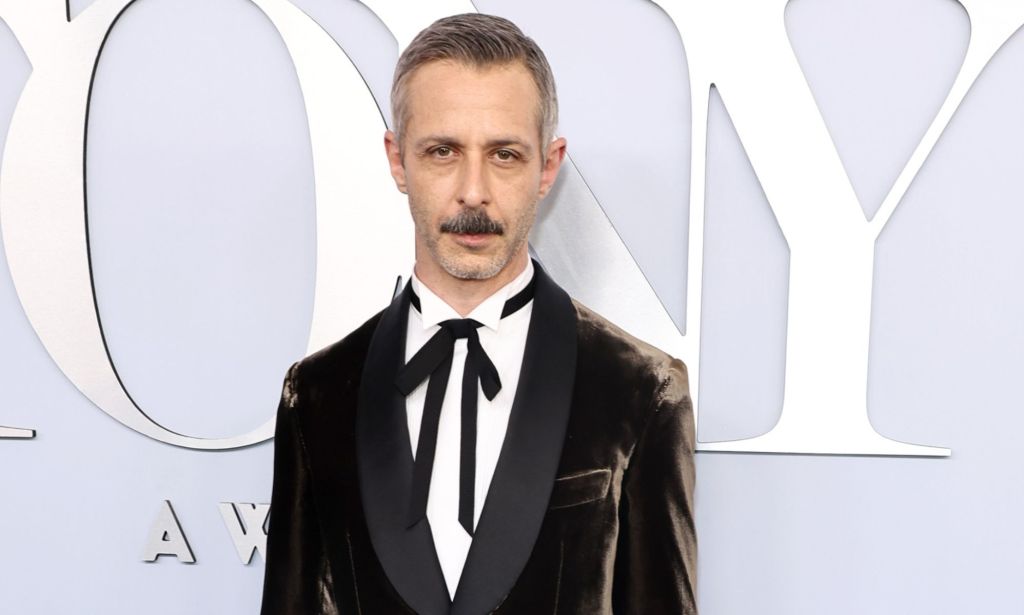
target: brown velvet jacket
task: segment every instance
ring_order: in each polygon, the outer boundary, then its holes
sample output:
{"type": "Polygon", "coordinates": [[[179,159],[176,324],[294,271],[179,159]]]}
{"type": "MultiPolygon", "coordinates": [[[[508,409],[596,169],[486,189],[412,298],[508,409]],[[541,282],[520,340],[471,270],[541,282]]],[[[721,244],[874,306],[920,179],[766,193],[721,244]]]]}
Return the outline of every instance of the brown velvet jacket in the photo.
{"type": "Polygon", "coordinates": [[[273,490],[262,613],[300,615],[329,614],[392,615],[695,614],[696,552],[692,496],[694,484],[694,425],[684,364],[637,340],[572,300],[537,266],[537,283],[522,372],[502,450],[454,600],[449,599],[426,519],[407,528],[407,514],[413,462],[403,398],[393,383],[404,358],[408,292],[343,340],[295,364],[287,375],[277,421],[273,490]]]}

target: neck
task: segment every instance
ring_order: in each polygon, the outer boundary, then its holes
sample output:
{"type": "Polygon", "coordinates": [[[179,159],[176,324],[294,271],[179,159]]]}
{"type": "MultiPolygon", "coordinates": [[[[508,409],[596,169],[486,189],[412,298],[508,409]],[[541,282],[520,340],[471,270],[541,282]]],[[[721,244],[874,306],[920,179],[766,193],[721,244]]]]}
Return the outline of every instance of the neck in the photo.
{"type": "Polygon", "coordinates": [[[422,261],[418,259],[415,268],[416,275],[422,283],[463,317],[467,316],[470,312],[498,290],[509,283],[525,270],[528,260],[528,255],[525,250],[510,260],[508,264],[496,275],[491,278],[479,280],[456,278],[437,266],[423,266],[422,261]]]}

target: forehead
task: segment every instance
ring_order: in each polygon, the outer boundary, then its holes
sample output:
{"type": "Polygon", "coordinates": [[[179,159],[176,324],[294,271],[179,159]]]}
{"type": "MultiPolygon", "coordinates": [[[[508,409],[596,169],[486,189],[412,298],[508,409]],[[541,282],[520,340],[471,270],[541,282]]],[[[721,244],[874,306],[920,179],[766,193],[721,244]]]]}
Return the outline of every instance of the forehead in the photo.
{"type": "Polygon", "coordinates": [[[524,139],[539,130],[539,93],[531,74],[523,64],[518,62],[480,67],[446,60],[430,62],[416,69],[406,85],[406,131],[418,133],[459,130],[469,130],[523,133],[524,139]]]}

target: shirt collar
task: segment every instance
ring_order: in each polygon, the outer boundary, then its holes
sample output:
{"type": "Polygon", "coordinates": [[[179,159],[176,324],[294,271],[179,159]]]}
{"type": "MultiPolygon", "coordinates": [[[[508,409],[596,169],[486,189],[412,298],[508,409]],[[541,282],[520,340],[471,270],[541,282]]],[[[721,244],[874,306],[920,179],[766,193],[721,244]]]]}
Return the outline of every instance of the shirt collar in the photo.
{"type": "MultiPolygon", "coordinates": [[[[532,260],[528,258],[526,267],[516,278],[496,291],[470,312],[466,317],[476,320],[493,331],[497,331],[500,323],[503,309],[506,301],[528,285],[534,274],[532,260]]],[[[424,330],[431,328],[446,320],[463,318],[456,310],[446,303],[419,280],[414,271],[411,277],[412,288],[419,298],[421,307],[420,320],[424,330]]]]}

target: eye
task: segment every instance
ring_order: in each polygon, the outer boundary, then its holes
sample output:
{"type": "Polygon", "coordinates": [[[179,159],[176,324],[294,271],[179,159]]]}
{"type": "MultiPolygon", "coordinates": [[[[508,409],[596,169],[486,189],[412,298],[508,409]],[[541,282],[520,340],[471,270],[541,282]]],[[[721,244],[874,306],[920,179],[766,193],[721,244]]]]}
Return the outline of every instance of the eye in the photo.
{"type": "Polygon", "coordinates": [[[447,146],[443,145],[437,147],[432,150],[432,154],[437,157],[441,158],[445,158],[450,157],[453,153],[452,147],[447,146]]]}
{"type": "Polygon", "coordinates": [[[514,151],[506,149],[500,149],[495,152],[495,156],[500,160],[504,162],[512,161],[518,158],[518,155],[514,151]]]}

